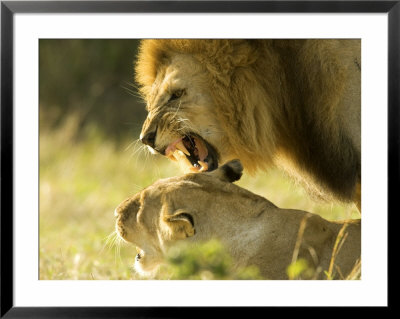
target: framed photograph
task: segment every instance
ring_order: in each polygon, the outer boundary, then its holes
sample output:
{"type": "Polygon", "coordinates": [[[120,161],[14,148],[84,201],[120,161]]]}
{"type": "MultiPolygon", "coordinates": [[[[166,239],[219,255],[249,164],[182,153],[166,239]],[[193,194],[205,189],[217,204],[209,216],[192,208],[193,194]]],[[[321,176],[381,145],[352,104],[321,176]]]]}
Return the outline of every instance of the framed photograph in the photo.
{"type": "Polygon", "coordinates": [[[255,309],[269,311],[266,307],[286,307],[300,311],[306,307],[389,307],[389,216],[398,210],[399,169],[400,1],[1,1],[1,318],[58,317],[97,318],[184,317],[190,312],[224,314],[229,306],[239,313],[255,309]],[[271,160],[284,166],[292,150],[298,159],[296,172],[277,168],[251,172],[269,153],[254,146],[265,142],[278,150],[271,160]],[[276,214],[238,236],[246,220],[227,221],[220,216],[240,209],[258,216],[268,209],[276,214]],[[207,233],[207,238],[221,237],[226,246],[214,241],[176,249],[171,245],[189,241],[206,229],[231,234],[226,238],[207,233]],[[258,258],[243,257],[256,246],[257,229],[272,231],[275,248],[261,249],[258,258]],[[335,92],[345,92],[344,103],[361,104],[361,113],[344,112],[332,117],[333,109],[325,110],[326,105],[337,103],[335,92]],[[291,102],[292,114],[262,113],[257,103],[283,104],[291,102]],[[290,177],[298,173],[322,180],[320,188],[290,177]],[[213,191],[209,198],[198,189],[212,187],[194,179],[202,175],[212,179],[213,191]],[[280,258],[285,267],[275,273],[262,269],[266,259],[278,267],[280,258]],[[259,120],[278,130],[263,130],[266,142],[256,127],[259,120]],[[159,258],[162,253],[166,265],[154,269],[146,266],[159,258]],[[274,63],[254,65],[261,52],[274,63]],[[195,215],[200,209],[214,211],[204,220],[195,215]],[[254,88],[263,81],[268,83],[265,96],[254,88]],[[292,121],[291,134],[285,129],[283,117],[292,121]],[[314,236],[308,241],[307,225],[313,225],[314,236]],[[325,133],[333,126],[338,142],[325,133]],[[185,99],[191,97],[196,109],[188,109],[185,99]],[[155,215],[144,215],[145,207],[154,207],[155,215]],[[298,110],[314,104],[305,117],[298,110]],[[253,130],[254,140],[239,137],[253,130]],[[355,265],[345,272],[339,262],[355,265]],[[281,241],[289,232],[295,241],[281,241]],[[327,264],[323,264],[325,250],[330,252],[327,264]],[[165,113],[153,105],[174,109],[165,113]],[[178,198],[171,191],[181,185],[178,198]],[[347,174],[342,176],[335,173],[338,167],[347,174]],[[312,144],[305,155],[301,147],[312,144]],[[297,213],[303,218],[282,217],[297,213]],[[355,179],[349,187],[346,175],[355,179]],[[178,53],[168,56],[168,49],[178,53]]]}

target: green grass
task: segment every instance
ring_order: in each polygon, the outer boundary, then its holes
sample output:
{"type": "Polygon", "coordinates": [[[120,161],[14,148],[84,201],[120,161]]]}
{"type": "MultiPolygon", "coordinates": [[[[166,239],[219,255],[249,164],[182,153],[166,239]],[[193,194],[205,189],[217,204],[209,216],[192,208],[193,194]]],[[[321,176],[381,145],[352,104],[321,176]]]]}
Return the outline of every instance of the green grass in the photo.
{"type": "MultiPolygon", "coordinates": [[[[108,140],[93,128],[86,131],[85,138],[76,138],[75,133],[74,120],[66,122],[63,127],[55,131],[40,131],[40,279],[83,279],[88,280],[139,279],[132,269],[135,253],[134,247],[126,244],[116,245],[109,236],[114,230],[114,209],[122,200],[146,187],[158,179],[181,174],[179,168],[173,163],[160,156],[153,156],[143,150],[139,144],[131,143],[116,144],[108,140]]],[[[272,170],[267,173],[260,173],[253,177],[245,175],[237,184],[267,198],[280,207],[302,209],[318,214],[328,219],[338,219],[359,218],[358,211],[352,206],[343,206],[330,204],[316,203],[310,200],[303,190],[295,185],[279,171],[272,170]]],[[[241,278],[240,274],[232,278],[241,278]]],[[[212,274],[211,278],[219,278],[212,274]]]]}

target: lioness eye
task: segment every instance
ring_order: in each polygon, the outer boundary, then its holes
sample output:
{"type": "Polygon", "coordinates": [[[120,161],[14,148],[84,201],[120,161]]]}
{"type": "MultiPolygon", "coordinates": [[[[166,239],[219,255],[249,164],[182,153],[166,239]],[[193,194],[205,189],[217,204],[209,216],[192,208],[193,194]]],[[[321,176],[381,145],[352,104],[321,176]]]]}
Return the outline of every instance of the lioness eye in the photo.
{"type": "Polygon", "coordinates": [[[170,98],[169,101],[171,101],[175,100],[179,98],[184,94],[185,90],[183,88],[182,90],[178,90],[172,93],[170,98]]]}

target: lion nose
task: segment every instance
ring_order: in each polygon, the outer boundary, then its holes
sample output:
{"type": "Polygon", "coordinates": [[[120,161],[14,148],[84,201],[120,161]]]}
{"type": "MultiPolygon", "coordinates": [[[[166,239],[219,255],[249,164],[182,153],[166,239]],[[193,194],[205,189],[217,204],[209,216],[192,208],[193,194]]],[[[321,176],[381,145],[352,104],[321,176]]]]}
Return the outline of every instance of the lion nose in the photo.
{"type": "Polygon", "coordinates": [[[154,149],[155,147],[156,131],[152,131],[154,132],[149,132],[142,136],[140,139],[142,143],[147,145],[153,148],[154,149]]]}

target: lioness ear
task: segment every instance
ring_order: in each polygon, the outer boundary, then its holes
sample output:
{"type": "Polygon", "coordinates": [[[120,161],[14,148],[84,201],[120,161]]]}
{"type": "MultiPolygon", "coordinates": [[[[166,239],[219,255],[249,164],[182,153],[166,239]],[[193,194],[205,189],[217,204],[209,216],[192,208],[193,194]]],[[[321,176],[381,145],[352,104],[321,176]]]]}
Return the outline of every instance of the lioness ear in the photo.
{"type": "Polygon", "coordinates": [[[241,160],[236,159],[228,162],[223,165],[217,169],[209,173],[209,174],[214,176],[220,179],[221,180],[229,182],[233,182],[238,180],[242,177],[243,167],[240,161],[241,160]]]}
{"type": "Polygon", "coordinates": [[[172,239],[182,239],[193,236],[195,234],[194,221],[192,215],[181,209],[176,211],[173,215],[164,216],[164,220],[170,231],[172,239]]]}

